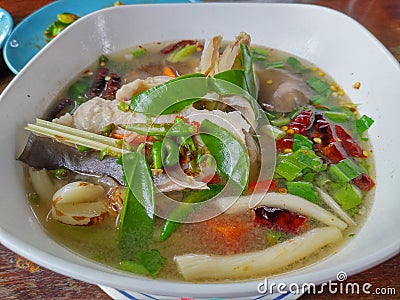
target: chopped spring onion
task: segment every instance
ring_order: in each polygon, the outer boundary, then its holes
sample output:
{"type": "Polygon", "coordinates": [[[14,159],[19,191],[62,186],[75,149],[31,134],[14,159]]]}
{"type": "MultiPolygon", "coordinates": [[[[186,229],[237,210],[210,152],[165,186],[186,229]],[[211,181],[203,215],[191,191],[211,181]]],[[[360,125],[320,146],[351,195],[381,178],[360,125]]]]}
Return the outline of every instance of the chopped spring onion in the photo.
{"type": "Polygon", "coordinates": [[[310,140],[305,136],[298,134],[294,134],[293,139],[293,151],[297,151],[298,150],[302,147],[312,150],[312,141],[310,140]]]}
{"type": "Polygon", "coordinates": [[[337,164],[332,164],[329,168],[328,173],[334,181],[339,182],[348,182],[353,179],[364,173],[364,170],[359,166],[351,159],[350,158],[346,158],[337,164]]]}
{"type": "Polygon", "coordinates": [[[306,199],[314,203],[318,203],[318,196],[311,182],[296,181],[298,182],[287,182],[287,189],[290,194],[296,195],[306,199]]]}
{"type": "Polygon", "coordinates": [[[321,200],[327,205],[343,220],[349,225],[355,226],[356,222],[344,211],[332,197],[321,189],[317,187],[314,189],[316,189],[319,195],[321,200]]]}
{"type": "Polygon", "coordinates": [[[369,129],[374,122],[374,120],[368,116],[367,115],[363,115],[361,118],[356,121],[356,125],[357,131],[360,136],[367,130],[369,129]]]}
{"type": "Polygon", "coordinates": [[[346,113],[342,112],[326,111],[325,114],[326,117],[330,120],[337,123],[342,123],[347,121],[349,117],[348,116],[346,113]]]}

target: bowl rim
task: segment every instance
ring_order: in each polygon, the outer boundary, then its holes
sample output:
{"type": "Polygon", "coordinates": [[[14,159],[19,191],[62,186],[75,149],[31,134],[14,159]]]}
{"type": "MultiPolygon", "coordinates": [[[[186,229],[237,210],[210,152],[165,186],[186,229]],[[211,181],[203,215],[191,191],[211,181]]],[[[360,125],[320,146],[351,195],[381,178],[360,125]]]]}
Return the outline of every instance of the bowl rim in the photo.
{"type": "MultiPolygon", "coordinates": [[[[201,283],[197,284],[181,282],[175,282],[160,280],[152,280],[147,278],[141,277],[124,276],[120,273],[116,274],[110,272],[106,275],[116,279],[126,279],[129,281],[136,281],[135,291],[140,292],[150,292],[155,295],[176,296],[176,291],[184,291],[188,294],[192,294],[200,296],[209,296],[211,292],[216,296],[231,296],[235,297],[240,296],[248,296],[248,292],[253,289],[256,294],[256,287],[261,279],[254,279],[244,282],[222,283],[201,283]],[[157,285],[153,285],[156,281],[157,285]]],[[[64,275],[94,284],[99,284],[107,286],[110,283],[104,278],[96,277],[96,270],[71,262],[64,260],[39,249],[30,247],[29,244],[22,241],[0,228],[0,241],[4,246],[42,266],[64,275]]],[[[286,7],[290,6],[307,7],[314,9],[325,10],[349,19],[363,31],[371,40],[387,57],[400,71],[400,67],[394,57],[390,54],[389,50],[385,47],[364,27],[359,23],[350,17],[340,12],[323,6],[307,4],[279,3],[198,3],[194,4],[135,4],[135,6],[147,7],[164,5],[191,6],[223,6],[232,5],[239,6],[243,5],[258,6],[277,6],[286,7]]],[[[400,236],[398,240],[393,240],[392,244],[384,245],[378,252],[365,257],[360,257],[356,260],[340,265],[340,268],[345,269],[348,275],[352,275],[374,266],[392,257],[400,252],[400,236]]],[[[308,282],[312,282],[318,284],[331,280],[335,280],[332,274],[336,274],[339,270],[335,267],[311,273],[308,282]]],[[[304,275],[300,275],[282,274],[283,278],[280,275],[276,278],[282,282],[288,282],[284,277],[288,275],[290,278],[290,283],[303,282],[304,275]]],[[[108,10],[121,9],[118,7],[110,7],[89,14],[79,19],[76,23],[80,22],[108,10]]],[[[26,72],[35,61],[33,58],[12,81],[15,81],[26,72]]],[[[43,56],[54,41],[52,41],[43,48],[37,55],[37,57],[43,56]]],[[[125,282],[112,286],[118,288],[126,288],[125,282]]],[[[11,82],[1,96],[6,95],[8,90],[13,86],[11,82]]],[[[66,32],[72,29],[74,25],[67,27],[66,32]]],[[[58,36],[53,40],[58,40],[58,36]]]]}

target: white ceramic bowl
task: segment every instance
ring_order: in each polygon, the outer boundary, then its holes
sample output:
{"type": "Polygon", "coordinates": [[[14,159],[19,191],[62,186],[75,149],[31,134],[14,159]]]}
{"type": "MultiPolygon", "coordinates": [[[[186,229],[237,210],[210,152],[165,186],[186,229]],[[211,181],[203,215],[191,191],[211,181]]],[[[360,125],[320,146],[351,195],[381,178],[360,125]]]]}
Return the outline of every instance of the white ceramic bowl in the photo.
{"type": "Polygon", "coordinates": [[[174,39],[205,38],[221,33],[230,40],[241,30],[251,34],[254,43],[285,50],[313,62],[332,75],[356,103],[360,103],[360,112],[372,116],[376,121],[370,131],[371,139],[376,158],[376,171],[377,175],[376,198],[367,222],[355,238],[336,254],[314,265],[270,279],[287,284],[308,282],[321,283],[335,278],[338,271],[344,271],[349,275],[359,272],[379,263],[399,252],[400,242],[398,223],[400,184],[399,180],[400,162],[397,151],[400,147],[397,130],[400,91],[399,87],[400,71],[399,65],[384,47],[365,29],[351,18],[332,10],[316,6],[285,4],[240,4],[136,5],[111,8],[96,12],[79,20],[43,49],[16,77],[0,97],[0,159],[1,163],[0,240],[6,247],[45,267],[66,275],[92,283],[111,286],[116,288],[167,296],[224,297],[256,296],[259,280],[229,284],[202,284],[180,283],[149,279],[133,275],[129,276],[118,271],[103,266],[72,253],[49,238],[35,219],[26,200],[22,170],[15,158],[26,134],[23,129],[24,125],[38,116],[66,83],[103,53],[110,53],[142,43],[174,39]],[[361,87],[358,91],[351,87],[357,81],[361,82],[361,87]]]}

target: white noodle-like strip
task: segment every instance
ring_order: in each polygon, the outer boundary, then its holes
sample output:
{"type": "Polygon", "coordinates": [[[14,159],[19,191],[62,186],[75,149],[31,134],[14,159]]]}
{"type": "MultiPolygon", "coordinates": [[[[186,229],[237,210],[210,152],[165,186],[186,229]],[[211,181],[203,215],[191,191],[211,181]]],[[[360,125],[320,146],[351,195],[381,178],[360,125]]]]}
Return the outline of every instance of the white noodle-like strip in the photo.
{"type": "Polygon", "coordinates": [[[318,249],[342,239],[341,231],[336,227],[320,227],[312,230],[281,243],[259,251],[225,256],[192,254],[188,254],[174,257],[179,270],[185,279],[189,281],[202,280],[208,280],[225,278],[234,279],[240,279],[269,273],[284,267],[301,259],[308,256],[318,249]]]}
{"type": "Polygon", "coordinates": [[[217,203],[222,208],[230,207],[224,212],[228,214],[238,214],[256,206],[264,206],[273,207],[290,210],[302,215],[304,215],[315,219],[328,226],[334,226],[343,231],[347,226],[347,224],[333,214],[319,206],[303,198],[292,194],[270,193],[264,194],[256,194],[245,196],[240,196],[234,203],[235,197],[227,197],[219,199],[217,203]],[[250,202],[255,205],[250,206],[250,202]],[[233,204],[229,207],[232,202],[233,204]]]}

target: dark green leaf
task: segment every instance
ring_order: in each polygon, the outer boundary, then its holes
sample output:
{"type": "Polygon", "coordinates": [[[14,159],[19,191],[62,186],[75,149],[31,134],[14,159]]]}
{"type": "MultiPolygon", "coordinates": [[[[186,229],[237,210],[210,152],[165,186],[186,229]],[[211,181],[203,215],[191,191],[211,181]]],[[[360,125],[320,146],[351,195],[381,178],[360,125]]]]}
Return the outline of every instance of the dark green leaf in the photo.
{"type": "Polygon", "coordinates": [[[280,68],[284,68],[286,66],[285,62],[279,61],[275,62],[270,62],[266,64],[268,68],[276,68],[274,69],[280,68]]]}
{"type": "Polygon", "coordinates": [[[308,200],[314,203],[318,203],[318,198],[317,193],[314,188],[312,183],[308,182],[296,181],[298,182],[287,182],[287,188],[289,193],[295,195],[299,196],[308,200]]]}
{"type": "Polygon", "coordinates": [[[84,94],[88,88],[90,78],[88,77],[86,77],[77,81],[73,84],[71,86],[68,90],[68,96],[74,99],[77,99],[79,95],[80,96],[84,94]]]}
{"type": "Polygon", "coordinates": [[[356,125],[357,131],[360,136],[367,130],[371,127],[374,122],[374,120],[368,116],[367,115],[363,115],[360,119],[356,120],[356,125]]]}
{"type": "Polygon", "coordinates": [[[149,244],[152,239],[154,228],[154,187],[150,169],[143,155],[137,152],[131,152],[123,155],[121,159],[126,183],[128,187],[126,191],[126,195],[121,213],[119,228],[119,239],[118,244],[122,259],[134,259],[139,251],[148,251],[149,244]]]}
{"type": "Polygon", "coordinates": [[[164,114],[170,114],[179,112],[196,101],[207,93],[208,89],[207,84],[207,80],[204,74],[188,74],[176,78],[148,90],[135,96],[131,99],[130,106],[131,111],[157,116],[164,114]]]}
{"type": "Polygon", "coordinates": [[[247,89],[247,90],[251,96],[255,99],[257,99],[257,89],[254,76],[253,66],[252,59],[248,46],[245,44],[241,44],[240,47],[241,47],[242,55],[243,72],[244,72],[247,89]]]}
{"type": "Polygon", "coordinates": [[[344,184],[335,184],[335,191],[332,196],[341,206],[345,211],[355,208],[360,204],[362,203],[361,198],[356,189],[352,184],[348,183],[344,184]]]}
{"type": "Polygon", "coordinates": [[[242,191],[246,189],[248,181],[249,171],[249,164],[247,151],[244,145],[228,131],[211,122],[205,119],[200,126],[201,138],[210,153],[214,158],[216,162],[218,171],[227,179],[230,179],[232,191],[236,193],[242,193],[242,191]]]}
{"type": "Polygon", "coordinates": [[[217,93],[221,95],[225,95],[242,94],[246,87],[246,82],[243,70],[229,70],[214,75],[214,79],[221,79],[219,80],[210,80],[210,82],[214,88],[217,93]]]}
{"type": "Polygon", "coordinates": [[[323,94],[330,90],[330,84],[322,80],[317,77],[312,77],[307,80],[307,84],[316,92],[319,94],[323,94]]]}
{"type": "Polygon", "coordinates": [[[136,257],[139,263],[144,266],[146,270],[148,270],[151,276],[155,277],[159,272],[165,263],[167,259],[163,257],[158,250],[153,249],[149,251],[141,251],[136,254],[136,257]]]}
{"type": "Polygon", "coordinates": [[[312,147],[313,143],[306,137],[302,135],[298,134],[294,134],[293,139],[293,151],[297,151],[298,150],[302,147],[304,147],[308,149],[312,149],[312,147]]]}
{"type": "Polygon", "coordinates": [[[209,185],[209,190],[201,190],[195,191],[191,193],[183,200],[181,204],[174,209],[164,224],[164,225],[160,234],[160,241],[164,241],[169,238],[172,234],[178,228],[181,223],[173,221],[178,219],[181,220],[185,219],[189,216],[192,211],[192,207],[186,204],[197,203],[205,201],[210,199],[219,194],[222,190],[223,186],[215,184],[211,184],[213,185],[209,185]]]}

